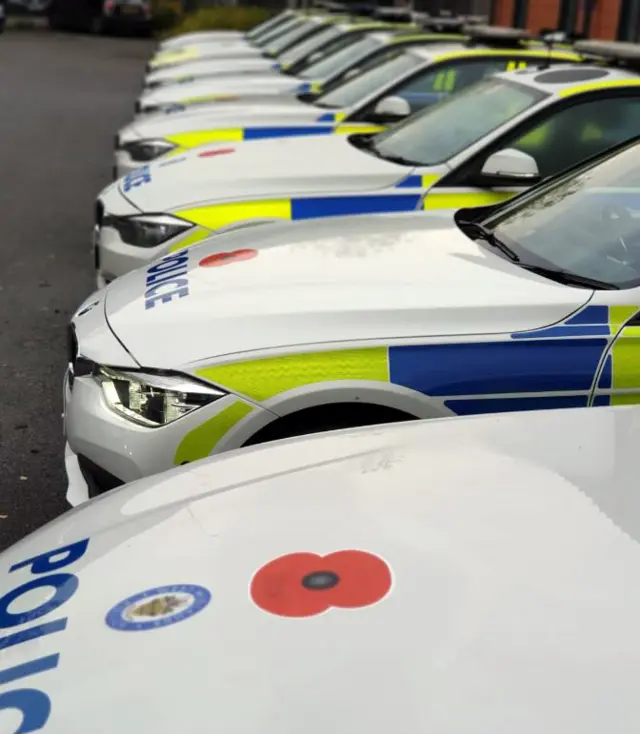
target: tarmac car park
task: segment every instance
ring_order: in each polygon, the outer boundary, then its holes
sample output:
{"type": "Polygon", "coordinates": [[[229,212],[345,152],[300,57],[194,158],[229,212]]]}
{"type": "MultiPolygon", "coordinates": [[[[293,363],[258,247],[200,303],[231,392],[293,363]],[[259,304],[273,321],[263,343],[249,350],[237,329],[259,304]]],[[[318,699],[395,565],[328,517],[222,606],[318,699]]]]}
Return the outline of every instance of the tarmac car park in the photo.
{"type": "MultiPolygon", "coordinates": [[[[340,134],[340,124],[326,122],[325,135],[226,143],[200,147],[175,156],[167,156],[150,163],[108,186],[98,198],[93,236],[98,286],[165,254],[186,248],[214,233],[253,222],[313,219],[334,216],[427,209],[449,210],[504,201],[534,184],[637,134],[640,127],[640,83],[636,72],[614,66],[578,64],[549,68],[528,67],[486,78],[415,114],[384,132],[340,134]]],[[[533,51],[483,51],[474,59],[471,49],[456,54],[457,80],[468,74],[479,76],[497,71],[498,64],[531,62],[533,51]]],[[[422,54],[436,54],[431,71],[428,66],[404,92],[431,93],[438,74],[437,54],[451,58],[439,48],[422,54]]],[[[405,101],[394,96],[364,110],[350,124],[374,123],[383,105],[397,111],[405,101]]],[[[625,53],[617,45],[582,42],[583,53],[625,53]]]]}
{"type": "MultiPolygon", "coordinates": [[[[435,34],[399,35],[389,31],[370,33],[358,45],[366,46],[361,57],[349,48],[309,67],[308,72],[327,75],[323,83],[324,92],[293,95],[244,95],[236,101],[187,106],[179,113],[169,115],[162,113],[139,116],[131,123],[120,130],[116,137],[114,175],[119,177],[169,152],[175,154],[209,142],[256,138],[322,134],[326,133],[326,122],[340,121],[340,131],[352,131],[368,121],[360,119],[360,110],[374,110],[379,101],[393,94],[403,97],[413,111],[452,92],[473,78],[469,74],[456,80],[455,68],[447,77],[447,69],[443,68],[433,82],[434,91],[422,93],[403,92],[403,86],[412,86],[421,69],[430,67],[431,57],[411,52],[411,48],[430,48],[437,44],[443,45],[455,40],[455,36],[435,34]],[[356,126],[351,125],[352,120],[360,120],[356,126]]],[[[401,119],[395,114],[386,114],[376,115],[376,126],[401,119]]]]}
{"type": "Polygon", "coordinates": [[[73,317],[69,333],[69,368],[64,387],[68,500],[74,505],[88,498],[86,476],[103,490],[216,453],[295,435],[370,423],[484,413],[640,403],[640,340],[640,207],[638,166],[640,143],[634,140],[508,202],[483,209],[462,209],[456,213],[416,212],[274,224],[238,229],[169,255],[123,277],[89,297],[73,317]]]}
{"type": "Polygon", "coordinates": [[[0,665],[0,719],[15,733],[23,719],[47,734],[140,733],[171,734],[225,731],[294,734],[420,732],[434,734],[510,732],[521,734],[596,734],[631,731],[640,714],[632,668],[640,655],[639,638],[637,456],[640,433],[640,407],[623,407],[478,417],[349,430],[247,449],[142,480],[64,515],[0,555],[7,649],[0,665]],[[331,711],[316,708],[318,701],[331,702],[331,711]]]}

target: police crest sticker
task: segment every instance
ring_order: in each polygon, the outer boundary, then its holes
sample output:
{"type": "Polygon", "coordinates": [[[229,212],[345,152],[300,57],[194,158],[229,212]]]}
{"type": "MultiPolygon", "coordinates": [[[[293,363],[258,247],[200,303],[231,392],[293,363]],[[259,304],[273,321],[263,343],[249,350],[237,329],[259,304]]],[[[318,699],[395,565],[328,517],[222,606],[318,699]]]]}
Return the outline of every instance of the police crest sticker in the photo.
{"type": "Polygon", "coordinates": [[[183,621],[203,610],[211,600],[211,593],[203,587],[189,584],[178,584],[152,588],[134,595],[120,602],[111,609],[106,616],[106,624],[114,630],[123,631],[146,631],[175,624],[183,621]]]}

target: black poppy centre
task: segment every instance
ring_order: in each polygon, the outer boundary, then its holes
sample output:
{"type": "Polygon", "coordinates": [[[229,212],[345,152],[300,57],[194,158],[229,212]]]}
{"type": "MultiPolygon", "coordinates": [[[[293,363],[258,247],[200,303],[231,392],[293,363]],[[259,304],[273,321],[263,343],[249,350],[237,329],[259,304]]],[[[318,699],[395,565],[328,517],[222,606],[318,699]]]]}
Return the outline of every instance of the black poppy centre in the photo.
{"type": "Polygon", "coordinates": [[[329,571],[316,571],[304,576],[302,580],[302,586],[309,590],[316,591],[321,591],[333,588],[340,582],[340,578],[335,572],[329,571]]]}

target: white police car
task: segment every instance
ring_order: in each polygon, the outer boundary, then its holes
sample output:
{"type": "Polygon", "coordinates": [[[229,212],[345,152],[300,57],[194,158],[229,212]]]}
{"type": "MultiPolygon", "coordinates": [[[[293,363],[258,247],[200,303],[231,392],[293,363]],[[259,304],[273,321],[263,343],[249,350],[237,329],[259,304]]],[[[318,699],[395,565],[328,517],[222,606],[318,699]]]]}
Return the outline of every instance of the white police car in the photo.
{"type": "MultiPolygon", "coordinates": [[[[246,95],[228,102],[191,105],[174,114],[159,113],[139,116],[117,133],[114,175],[120,177],[169,152],[176,154],[209,142],[321,134],[325,133],[327,123],[340,122],[340,131],[354,131],[350,121],[366,121],[369,116],[381,125],[399,120],[397,105],[371,115],[384,97],[399,96],[407,102],[405,113],[418,110],[469,83],[473,77],[469,72],[458,74],[460,58],[450,46],[453,36],[426,34],[402,37],[382,30],[361,40],[363,57],[349,48],[312,66],[309,71],[325,74],[324,92],[320,94],[276,95],[246,95]],[[437,73],[433,74],[433,49],[437,46],[440,51],[437,73]],[[448,62],[444,52],[453,55],[448,62]]],[[[478,51],[470,53],[477,59],[478,74],[483,73],[486,65],[503,65],[519,63],[504,57],[498,60],[478,58],[478,51]]]]}
{"type": "Polygon", "coordinates": [[[238,59],[264,56],[265,54],[276,56],[296,44],[326,29],[327,25],[338,21],[340,18],[317,16],[310,17],[298,16],[286,20],[283,24],[271,29],[254,39],[238,39],[201,41],[171,49],[159,51],[147,64],[147,72],[204,59],[238,59]]]}
{"type": "Polygon", "coordinates": [[[0,616],[4,654],[0,663],[0,731],[60,734],[117,733],[193,734],[230,729],[248,734],[298,734],[406,731],[457,734],[516,731],[522,734],[596,734],[631,731],[640,711],[632,673],[640,652],[637,630],[640,601],[636,570],[639,520],[636,453],[640,437],[640,409],[625,407],[436,421],[345,431],[236,452],[135,483],[55,520],[0,555],[0,616]]]}
{"type": "Polygon", "coordinates": [[[70,501],[75,504],[87,498],[86,485],[78,479],[80,466],[104,489],[212,454],[305,432],[415,418],[640,402],[640,211],[639,144],[633,144],[498,207],[447,214],[417,212],[252,226],[218,235],[197,246],[178,251],[120,278],[88,299],[74,315],[69,334],[69,367],[64,390],[70,501]]]}
{"type": "MultiPolygon", "coordinates": [[[[379,134],[356,132],[358,127],[347,127],[341,135],[341,122],[325,123],[323,136],[260,140],[204,146],[150,163],[106,188],[97,200],[94,236],[98,285],[169,252],[178,251],[224,229],[257,221],[316,219],[334,216],[427,209],[452,210],[504,201],[527,187],[613,145],[635,136],[640,128],[640,87],[637,74],[629,69],[584,65],[526,69],[490,77],[457,93],[379,134]]],[[[409,106],[404,99],[392,96],[350,121],[351,126],[375,120],[375,115],[409,106]]],[[[466,69],[470,74],[494,70],[492,57],[480,57],[466,69]]],[[[420,84],[433,88],[438,71],[436,67],[431,77],[421,77],[420,84]]]]}

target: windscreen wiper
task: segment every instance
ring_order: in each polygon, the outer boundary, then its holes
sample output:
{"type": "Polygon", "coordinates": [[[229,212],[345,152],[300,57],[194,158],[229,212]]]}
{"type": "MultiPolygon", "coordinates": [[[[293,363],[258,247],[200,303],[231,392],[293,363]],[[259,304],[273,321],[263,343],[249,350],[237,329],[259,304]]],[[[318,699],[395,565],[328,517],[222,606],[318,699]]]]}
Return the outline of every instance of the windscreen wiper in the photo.
{"type": "Polygon", "coordinates": [[[512,262],[520,262],[520,257],[516,252],[494,234],[494,232],[483,225],[475,222],[460,222],[459,225],[465,234],[475,239],[481,239],[491,246],[500,251],[509,258],[512,262]]]}
{"type": "Polygon", "coordinates": [[[598,290],[620,290],[619,286],[607,282],[573,273],[565,270],[533,265],[521,265],[524,269],[563,284],[576,286],[598,290]]]}

